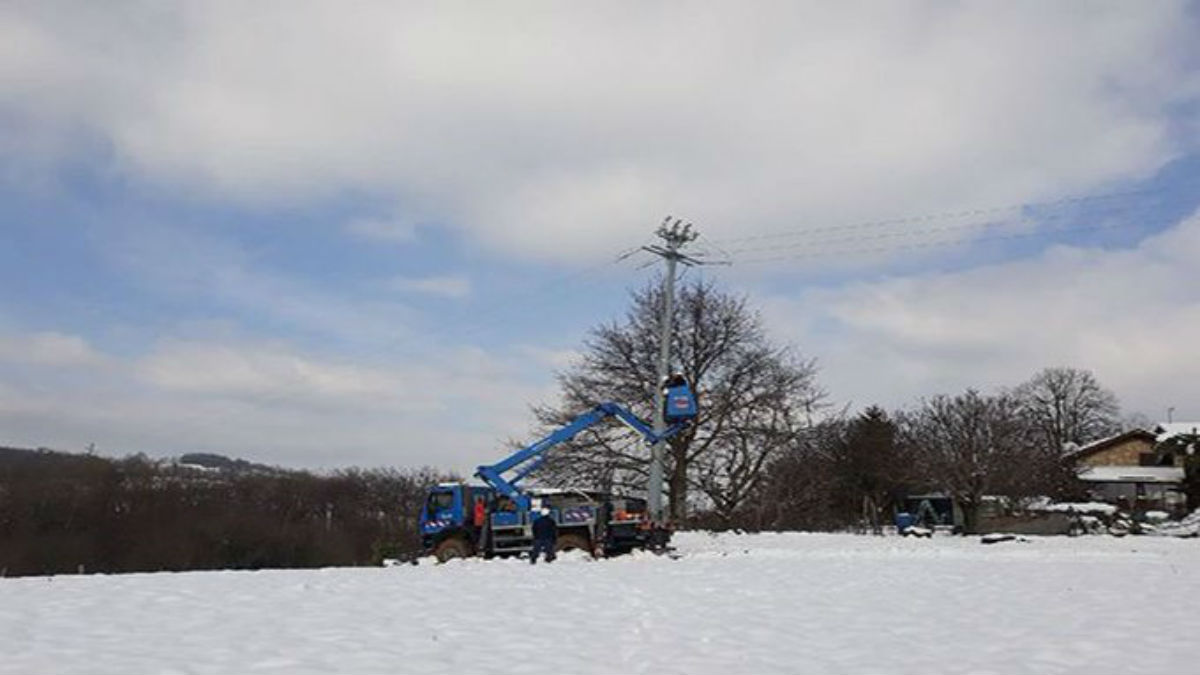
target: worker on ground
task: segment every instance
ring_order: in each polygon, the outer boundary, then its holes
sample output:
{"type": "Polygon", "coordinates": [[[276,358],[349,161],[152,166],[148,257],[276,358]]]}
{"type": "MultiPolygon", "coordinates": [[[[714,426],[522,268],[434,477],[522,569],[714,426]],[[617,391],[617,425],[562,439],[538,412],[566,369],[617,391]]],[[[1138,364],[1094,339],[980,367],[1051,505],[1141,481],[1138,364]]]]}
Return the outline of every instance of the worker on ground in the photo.
{"type": "Polygon", "coordinates": [[[477,496],[474,503],[473,520],[473,524],[475,528],[482,528],[485,521],[485,513],[486,509],[483,497],[477,496]]]}
{"type": "Polygon", "coordinates": [[[532,524],[534,542],[530,557],[530,564],[536,564],[540,554],[544,551],[547,563],[555,561],[555,549],[557,534],[557,526],[548,509],[544,507],[539,510],[539,514],[532,524]]]}

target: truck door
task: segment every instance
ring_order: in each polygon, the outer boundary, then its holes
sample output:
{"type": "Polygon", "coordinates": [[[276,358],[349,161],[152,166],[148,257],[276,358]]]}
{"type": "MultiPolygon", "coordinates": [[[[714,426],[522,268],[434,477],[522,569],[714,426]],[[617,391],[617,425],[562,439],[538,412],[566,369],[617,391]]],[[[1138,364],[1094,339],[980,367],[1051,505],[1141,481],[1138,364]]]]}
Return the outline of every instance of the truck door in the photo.
{"type": "Polygon", "coordinates": [[[461,523],[461,517],[456,517],[456,513],[461,513],[461,497],[458,493],[462,492],[456,487],[440,487],[430,491],[421,514],[421,524],[422,534],[432,534],[454,526],[461,523]]]}

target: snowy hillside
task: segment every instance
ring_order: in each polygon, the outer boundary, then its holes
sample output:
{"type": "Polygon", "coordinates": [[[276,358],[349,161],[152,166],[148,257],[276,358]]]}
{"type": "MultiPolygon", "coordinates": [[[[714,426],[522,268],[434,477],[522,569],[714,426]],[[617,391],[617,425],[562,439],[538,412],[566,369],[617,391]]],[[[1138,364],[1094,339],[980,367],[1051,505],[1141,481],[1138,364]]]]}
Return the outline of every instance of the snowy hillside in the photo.
{"type": "Polygon", "coordinates": [[[0,579],[0,673],[432,673],[447,672],[580,673],[886,672],[895,673],[1152,673],[1192,671],[1197,661],[1186,637],[1200,629],[1195,607],[1180,600],[1200,593],[1200,541],[1159,538],[1039,538],[985,546],[975,538],[940,537],[929,540],[800,534],[751,536],[688,534],[677,536],[681,560],[641,555],[602,561],[569,558],[531,568],[525,561],[471,561],[377,569],[157,574],[0,579]]]}

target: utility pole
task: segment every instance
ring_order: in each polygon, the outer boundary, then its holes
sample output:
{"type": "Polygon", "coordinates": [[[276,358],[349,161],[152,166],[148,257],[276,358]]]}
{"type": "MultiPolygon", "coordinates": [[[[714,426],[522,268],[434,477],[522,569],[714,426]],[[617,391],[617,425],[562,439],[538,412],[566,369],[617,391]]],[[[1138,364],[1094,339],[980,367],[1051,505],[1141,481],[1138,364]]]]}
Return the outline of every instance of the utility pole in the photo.
{"type": "MultiPolygon", "coordinates": [[[[692,228],[692,223],[685,223],[680,219],[667,216],[656,232],[657,236],[663,240],[664,244],[642,247],[647,251],[663,258],[666,262],[666,271],[663,283],[662,316],[660,322],[660,346],[655,393],[654,431],[661,434],[666,428],[664,413],[664,394],[663,385],[669,374],[676,266],[680,263],[691,265],[701,262],[682,254],[679,250],[699,236],[692,228]]],[[[663,485],[663,460],[666,442],[661,440],[652,446],[648,483],[649,511],[652,522],[658,526],[665,522],[662,499],[663,485]]]]}

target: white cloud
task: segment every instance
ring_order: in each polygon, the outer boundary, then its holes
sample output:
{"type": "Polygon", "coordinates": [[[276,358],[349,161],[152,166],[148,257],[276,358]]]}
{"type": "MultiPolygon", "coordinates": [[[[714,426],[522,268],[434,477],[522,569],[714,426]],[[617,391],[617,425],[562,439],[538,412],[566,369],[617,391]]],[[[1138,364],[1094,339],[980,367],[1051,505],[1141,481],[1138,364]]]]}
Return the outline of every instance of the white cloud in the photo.
{"type": "Polygon", "coordinates": [[[1090,369],[1120,396],[1126,408],[1159,417],[1169,404],[1200,417],[1195,385],[1200,379],[1200,361],[1194,357],[1200,333],[1200,215],[1194,215],[1168,231],[1147,239],[1133,249],[1111,250],[1057,246],[1033,258],[957,272],[915,275],[807,293],[798,301],[777,297],[767,304],[767,317],[778,334],[801,345],[806,352],[822,360],[822,377],[838,398],[864,404],[906,405],[927,394],[958,391],[969,386],[988,388],[1014,385],[1044,366],[1067,365],[1090,369]]]}
{"type": "Polygon", "coordinates": [[[471,282],[466,276],[432,276],[419,278],[397,277],[389,281],[389,286],[396,290],[421,293],[457,299],[466,298],[471,292],[471,282]]]}
{"type": "Polygon", "coordinates": [[[349,221],[345,226],[345,230],[349,233],[366,239],[394,243],[410,243],[416,239],[416,226],[407,220],[363,218],[349,221]]]}
{"type": "Polygon", "coordinates": [[[579,349],[558,349],[528,345],[523,345],[516,350],[519,354],[535,363],[539,364],[546,369],[556,371],[565,371],[581,361],[583,354],[579,349]]]}
{"type": "MultiPolygon", "coordinates": [[[[713,237],[783,226],[1006,203],[1092,191],[1150,173],[1175,155],[1195,148],[1194,119],[1179,118],[1200,95],[1196,13],[1184,2],[1089,4],[1065,3],[718,3],[688,10],[651,3],[544,8],[536,4],[354,4],[195,2],[161,11],[32,3],[0,8],[0,106],[10,123],[5,142],[28,157],[71,152],[70,140],[86,131],[110,143],[115,163],[129,174],[224,198],[287,206],[357,193],[460,230],[497,251],[520,256],[593,258],[638,241],[668,212],[690,217],[713,237]]],[[[358,230],[394,238],[408,235],[395,222],[363,221],[358,230]]]]}
{"type": "MultiPolygon", "coordinates": [[[[468,473],[475,465],[502,456],[506,437],[523,437],[531,427],[527,406],[553,395],[550,375],[530,380],[512,357],[475,350],[436,350],[413,362],[353,362],[326,354],[309,353],[283,341],[210,340],[164,340],[142,355],[130,357],[103,356],[110,367],[97,370],[83,361],[0,363],[0,420],[5,444],[80,449],[93,441],[105,453],[146,452],[154,456],[194,451],[213,451],[278,464],[316,468],[355,465],[435,465],[468,473]]],[[[20,336],[4,336],[3,345],[20,342],[20,336]]]]}
{"type": "Polygon", "coordinates": [[[339,400],[351,405],[360,405],[366,400],[390,397],[401,383],[375,370],[352,365],[317,361],[301,356],[280,345],[215,344],[203,342],[172,342],[160,346],[137,364],[137,372],[144,381],[162,390],[193,393],[280,399],[307,399],[328,402],[339,400]]]}
{"type": "Polygon", "coordinates": [[[94,366],[104,364],[105,358],[98,352],[82,337],[54,332],[42,332],[38,333],[0,337],[0,360],[20,364],[51,366],[94,366]]]}

